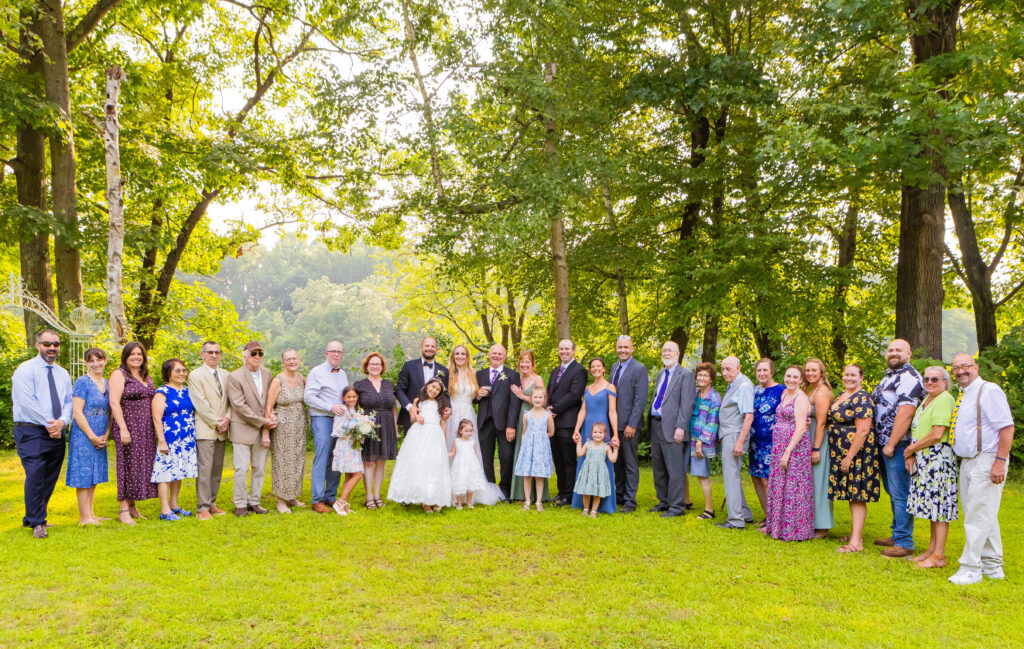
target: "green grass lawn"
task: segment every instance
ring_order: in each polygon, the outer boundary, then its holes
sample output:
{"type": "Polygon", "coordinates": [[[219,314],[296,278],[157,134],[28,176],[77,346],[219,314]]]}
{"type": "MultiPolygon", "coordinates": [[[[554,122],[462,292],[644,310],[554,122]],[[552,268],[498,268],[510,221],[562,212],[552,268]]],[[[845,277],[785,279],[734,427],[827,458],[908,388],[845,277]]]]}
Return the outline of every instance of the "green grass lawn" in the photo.
{"type": "MultiPolygon", "coordinates": [[[[347,518],[301,510],[294,514],[160,522],[156,500],[140,505],[149,519],[130,529],[112,521],[101,527],[78,528],[74,491],[59,483],[50,505],[51,538],[38,542],[22,527],[22,468],[13,451],[0,453],[0,598],[6,611],[0,618],[0,646],[115,647],[403,647],[407,646],[476,647],[1024,647],[1024,563],[1021,485],[1013,482],[1005,490],[1001,516],[1008,580],[960,588],[947,583],[963,544],[962,525],[952,526],[947,570],[919,570],[903,560],[885,559],[871,544],[861,555],[838,555],[836,538],[792,544],[766,539],[757,531],[729,532],[693,518],[667,519],[644,513],[585,519],[575,510],[550,508],[540,514],[509,505],[428,515],[392,504],[378,512],[358,508],[347,518]]],[[[867,542],[888,534],[889,506],[885,501],[869,507],[867,542]]],[[[116,516],[115,485],[109,482],[97,492],[97,515],[116,516]]],[[[654,503],[650,469],[642,473],[639,506],[643,512],[654,503]]],[[[848,509],[839,506],[836,537],[849,530],[848,509]]],[[[195,505],[194,481],[182,488],[186,509],[195,505]]],[[[221,488],[220,506],[229,508],[230,469],[221,488]]],[[[916,542],[926,544],[927,525],[918,524],[916,542]]],[[[363,502],[360,486],[351,501],[363,502]]]]}

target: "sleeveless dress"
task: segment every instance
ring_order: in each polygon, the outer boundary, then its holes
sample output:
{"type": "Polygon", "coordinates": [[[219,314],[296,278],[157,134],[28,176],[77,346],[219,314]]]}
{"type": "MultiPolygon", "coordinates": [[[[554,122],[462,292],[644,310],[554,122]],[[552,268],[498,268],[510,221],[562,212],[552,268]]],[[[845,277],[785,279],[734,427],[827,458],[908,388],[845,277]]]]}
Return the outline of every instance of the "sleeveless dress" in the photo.
{"type": "Polygon", "coordinates": [[[119,426],[116,420],[112,423],[112,436],[115,446],[117,481],[117,501],[131,500],[136,501],[156,498],[158,494],[156,485],[151,481],[157,446],[151,411],[151,403],[155,390],[151,379],[147,378],[145,384],[135,378],[128,372],[119,368],[125,379],[125,385],[120,401],[124,419],[131,436],[131,443],[126,445],[121,443],[119,426]]]}
{"type": "Polygon", "coordinates": [[[338,439],[335,445],[332,463],[332,469],[340,473],[354,474],[363,472],[364,468],[360,451],[352,448],[347,432],[357,425],[358,419],[347,414],[340,416],[335,416],[332,431],[332,436],[338,439]]]}
{"type": "Polygon", "coordinates": [[[454,443],[456,449],[456,453],[451,465],[452,495],[463,496],[469,493],[475,493],[486,488],[487,481],[475,450],[476,443],[471,439],[467,440],[457,438],[454,443]]]}
{"type": "MultiPolygon", "coordinates": [[[[593,424],[599,422],[604,423],[608,432],[604,441],[606,445],[611,439],[611,430],[608,415],[609,397],[611,393],[606,387],[593,395],[587,387],[584,392],[584,400],[586,404],[586,415],[581,434],[585,441],[590,441],[590,434],[593,424]]],[[[603,513],[615,513],[617,509],[616,498],[603,498],[600,504],[599,511],[603,513]]],[[[611,485],[615,484],[614,471],[614,465],[605,455],[605,462],[611,485]]],[[[577,492],[572,496],[572,509],[583,509],[582,495],[577,492]]],[[[584,461],[585,458],[578,458],[576,475],[578,481],[584,461]]]]}
{"type": "Polygon", "coordinates": [[[830,477],[829,496],[831,500],[846,500],[856,502],[877,502],[880,496],[881,482],[879,463],[879,450],[876,444],[873,426],[874,406],[870,396],[866,391],[860,390],[841,403],[833,403],[829,411],[828,424],[830,467],[830,477]],[[851,447],[856,431],[856,419],[867,419],[872,423],[862,447],[853,459],[848,473],[842,473],[841,463],[851,447]]]}
{"type": "MultiPolygon", "coordinates": [[[[518,467],[518,459],[522,449],[525,432],[523,425],[523,415],[532,409],[531,403],[520,400],[520,411],[517,423],[513,462],[513,467],[518,467]]],[[[524,482],[524,474],[519,474],[518,470],[514,470],[509,501],[521,501],[525,499],[524,482]]],[[[548,485],[545,480],[541,497],[545,501],[549,499],[548,485]]],[[[533,383],[528,388],[523,390],[524,394],[529,397],[537,383],[533,383]]],[[[545,426],[544,437],[544,442],[547,446],[550,457],[550,442],[547,436],[545,426]]],[[[550,472],[544,477],[550,477],[550,472]]]]}
{"type": "MultiPolygon", "coordinates": [[[[548,415],[545,410],[545,415],[538,418],[526,413],[526,428],[522,435],[522,442],[514,468],[514,475],[519,476],[521,485],[523,477],[537,477],[550,478],[553,472],[553,461],[550,442],[547,433],[547,427],[548,415]]],[[[525,498],[525,493],[520,499],[525,498]]]]}
{"type": "Polygon", "coordinates": [[[437,401],[429,400],[419,404],[420,413],[424,420],[423,424],[415,423],[409,428],[396,460],[387,495],[388,500],[405,504],[416,504],[445,507],[452,505],[452,484],[448,453],[445,442],[445,432],[441,427],[437,401]]]}
{"type": "Polygon", "coordinates": [[[587,444],[587,450],[581,461],[580,469],[578,470],[574,490],[574,508],[576,496],[579,496],[582,502],[582,495],[596,496],[602,499],[599,511],[605,513],[604,501],[611,495],[613,480],[609,475],[606,468],[606,454],[608,445],[602,442],[599,447],[592,446],[593,440],[587,444]]]}
{"type": "Polygon", "coordinates": [[[279,421],[278,428],[271,430],[271,442],[270,449],[272,465],[271,477],[273,495],[286,501],[297,499],[301,495],[306,456],[307,416],[303,400],[304,388],[304,380],[300,377],[299,385],[292,387],[286,383],[282,375],[278,375],[281,387],[274,410],[279,421]]]}
{"type": "Polygon", "coordinates": [[[771,467],[767,491],[766,532],[775,539],[790,541],[799,541],[814,538],[814,489],[811,456],[812,445],[810,431],[806,430],[791,454],[787,470],[783,471],[781,467],[781,458],[796,432],[795,409],[796,397],[788,403],[780,403],[777,409],[773,431],[771,467]]]}
{"type": "MultiPolygon", "coordinates": [[[[829,476],[830,472],[829,459],[829,438],[826,423],[826,429],[820,449],[819,462],[812,466],[814,485],[814,529],[819,530],[831,529],[834,525],[833,503],[829,498],[829,476]]],[[[817,422],[815,406],[812,398],[811,402],[809,432],[812,437],[812,450],[815,429],[817,422]]]]}
{"type": "Polygon", "coordinates": [[[363,463],[392,460],[396,458],[398,452],[397,431],[394,411],[396,400],[394,385],[388,379],[382,379],[380,390],[375,389],[370,379],[362,379],[352,384],[359,396],[359,407],[365,412],[374,416],[379,440],[369,439],[365,441],[361,450],[363,463]]]}
{"type": "Polygon", "coordinates": [[[163,385],[155,391],[165,395],[166,403],[162,419],[164,439],[169,449],[168,453],[155,452],[154,461],[151,477],[152,483],[164,483],[198,477],[195,431],[194,408],[186,387],[176,389],[168,385],[163,385]]]}
{"type": "MultiPolygon", "coordinates": [[[[480,447],[477,426],[477,417],[473,404],[473,396],[470,392],[470,387],[468,381],[460,381],[450,393],[451,406],[452,412],[446,423],[446,447],[449,451],[456,442],[458,425],[465,418],[473,424],[473,434],[474,452],[479,462],[481,472],[483,472],[483,463],[480,447]]],[[[497,484],[485,481],[483,489],[473,490],[473,501],[475,505],[493,505],[504,500],[504,496],[500,488],[497,484]]],[[[455,462],[451,459],[450,464],[455,462]]]]}
{"type": "Polygon", "coordinates": [[[770,461],[772,456],[773,434],[773,428],[775,421],[775,413],[786,386],[780,384],[767,388],[757,385],[754,390],[754,419],[750,431],[750,443],[748,457],[748,472],[753,477],[768,479],[770,473],[770,461]]]}
{"type": "MultiPolygon", "coordinates": [[[[66,473],[66,486],[76,488],[89,488],[108,481],[108,467],[107,448],[96,449],[73,418],[68,442],[68,463],[66,473]]],[[[102,437],[106,432],[110,414],[106,379],[104,381],[104,391],[100,390],[90,376],[86,375],[76,379],[73,387],[72,396],[84,399],[83,414],[94,435],[102,437]]]]}

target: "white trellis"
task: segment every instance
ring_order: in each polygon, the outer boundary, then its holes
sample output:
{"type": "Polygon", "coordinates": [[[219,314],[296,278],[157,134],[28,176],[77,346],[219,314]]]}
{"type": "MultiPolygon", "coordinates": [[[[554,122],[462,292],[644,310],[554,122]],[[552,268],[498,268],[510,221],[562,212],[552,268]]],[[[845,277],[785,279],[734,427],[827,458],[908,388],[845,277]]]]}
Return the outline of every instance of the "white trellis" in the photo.
{"type": "Polygon", "coordinates": [[[26,309],[39,316],[51,327],[68,338],[69,346],[69,372],[74,379],[86,373],[83,357],[85,350],[91,346],[96,335],[103,325],[97,320],[95,311],[83,305],[76,306],[70,313],[71,326],[64,324],[51,309],[32,294],[18,276],[11,273],[0,297],[0,309],[7,310],[21,317],[26,309]]]}

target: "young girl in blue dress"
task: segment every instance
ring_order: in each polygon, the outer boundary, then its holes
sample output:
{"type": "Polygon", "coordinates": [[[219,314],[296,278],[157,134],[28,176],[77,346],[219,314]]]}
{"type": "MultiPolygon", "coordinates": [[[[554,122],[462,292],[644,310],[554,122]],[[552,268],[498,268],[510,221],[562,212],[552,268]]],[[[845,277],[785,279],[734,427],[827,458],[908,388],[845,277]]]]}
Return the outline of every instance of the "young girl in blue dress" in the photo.
{"type": "Polygon", "coordinates": [[[542,499],[544,483],[553,473],[553,461],[549,439],[554,433],[554,417],[544,408],[546,393],[543,385],[535,384],[530,395],[532,408],[523,414],[522,428],[523,432],[519,453],[514,469],[514,475],[523,477],[524,493],[524,501],[523,510],[530,510],[531,487],[535,486],[536,500],[535,507],[538,512],[543,511],[542,499]]]}
{"type": "Polygon", "coordinates": [[[599,422],[594,424],[591,430],[591,439],[584,443],[580,439],[577,443],[577,455],[584,459],[577,476],[574,492],[583,497],[583,514],[596,518],[601,501],[612,494],[612,483],[606,465],[606,459],[613,464],[617,459],[618,449],[604,442],[607,431],[606,425],[599,422]]]}

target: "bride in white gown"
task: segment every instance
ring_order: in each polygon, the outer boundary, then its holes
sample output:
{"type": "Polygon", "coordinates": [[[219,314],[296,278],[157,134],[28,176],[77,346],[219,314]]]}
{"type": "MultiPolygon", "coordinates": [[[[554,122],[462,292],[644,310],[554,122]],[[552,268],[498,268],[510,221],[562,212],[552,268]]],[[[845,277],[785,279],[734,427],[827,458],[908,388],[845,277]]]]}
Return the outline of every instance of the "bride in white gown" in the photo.
{"type": "MultiPolygon", "coordinates": [[[[455,443],[459,423],[465,419],[473,423],[473,437],[477,458],[482,469],[483,465],[477,427],[477,417],[473,405],[473,400],[479,388],[474,371],[470,365],[469,350],[463,345],[458,345],[452,351],[449,363],[449,393],[451,400],[451,416],[447,419],[446,434],[446,446],[450,450],[455,443]]],[[[477,505],[493,505],[505,499],[499,486],[493,483],[487,483],[486,489],[473,493],[473,503],[477,505]]]]}
{"type": "Polygon", "coordinates": [[[443,398],[443,383],[437,378],[430,380],[421,391],[417,402],[419,420],[410,427],[398,453],[387,496],[388,500],[405,504],[420,504],[425,511],[437,511],[452,504],[452,486],[448,450],[442,415],[444,402],[448,400],[443,398]]]}

